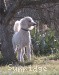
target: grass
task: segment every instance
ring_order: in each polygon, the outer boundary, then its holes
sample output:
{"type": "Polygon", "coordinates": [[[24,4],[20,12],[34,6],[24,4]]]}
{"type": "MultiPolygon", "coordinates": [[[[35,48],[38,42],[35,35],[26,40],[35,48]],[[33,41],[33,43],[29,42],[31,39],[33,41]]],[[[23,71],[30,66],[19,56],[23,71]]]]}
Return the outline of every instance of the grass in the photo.
{"type": "Polygon", "coordinates": [[[0,75],[59,75],[59,60],[49,60],[48,57],[43,56],[41,57],[31,57],[33,58],[33,62],[32,60],[33,64],[31,65],[24,66],[18,65],[13,66],[12,64],[3,66],[0,66],[0,75]]]}
{"type": "Polygon", "coordinates": [[[48,56],[48,59],[53,60],[59,60],[59,52],[48,56]]]}

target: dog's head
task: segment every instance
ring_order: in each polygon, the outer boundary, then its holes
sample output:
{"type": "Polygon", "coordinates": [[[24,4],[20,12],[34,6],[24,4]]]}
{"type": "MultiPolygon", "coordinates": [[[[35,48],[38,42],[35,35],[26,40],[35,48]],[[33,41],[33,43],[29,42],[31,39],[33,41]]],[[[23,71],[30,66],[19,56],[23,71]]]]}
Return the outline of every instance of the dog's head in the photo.
{"type": "Polygon", "coordinates": [[[29,29],[32,30],[36,24],[36,22],[34,22],[34,20],[30,17],[25,17],[21,19],[20,22],[21,28],[25,29],[29,29]]]}

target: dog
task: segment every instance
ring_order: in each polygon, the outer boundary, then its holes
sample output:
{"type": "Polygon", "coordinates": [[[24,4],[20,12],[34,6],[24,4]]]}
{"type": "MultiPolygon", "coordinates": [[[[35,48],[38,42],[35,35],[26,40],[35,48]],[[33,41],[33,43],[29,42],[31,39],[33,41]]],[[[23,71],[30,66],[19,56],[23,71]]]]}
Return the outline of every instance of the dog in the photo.
{"type": "Polygon", "coordinates": [[[14,29],[14,33],[12,38],[12,42],[14,51],[18,53],[18,61],[23,62],[24,62],[25,46],[26,48],[26,54],[27,52],[28,61],[31,61],[31,39],[30,30],[32,30],[36,24],[36,23],[31,17],[27,16],[28,17],[25,17],[21,19],[19,20],[21,21],[16,21],[13,29],[14,29]]]}

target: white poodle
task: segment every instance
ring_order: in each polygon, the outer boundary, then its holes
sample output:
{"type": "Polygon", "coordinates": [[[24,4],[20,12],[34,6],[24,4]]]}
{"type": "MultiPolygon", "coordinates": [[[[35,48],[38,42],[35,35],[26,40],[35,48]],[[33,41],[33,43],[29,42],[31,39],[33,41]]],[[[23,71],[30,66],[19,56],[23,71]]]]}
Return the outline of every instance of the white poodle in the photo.
{"type": "Polygon", "coordinates": [[[31,41],[30,30],[32,30],[36,24],[32,18],[30,17],[26,17],[22,18],[20,21],[16,21],[14,27],[14,32],[15,32],[12,38],[13,49],[14,49],[16,53],[17,50],[18,56],[18,61],[23,62],[24,62],[24,60],[25,48],[26,46],[26,51],[28,59],[28,61],[31,61],[31,41]]]}

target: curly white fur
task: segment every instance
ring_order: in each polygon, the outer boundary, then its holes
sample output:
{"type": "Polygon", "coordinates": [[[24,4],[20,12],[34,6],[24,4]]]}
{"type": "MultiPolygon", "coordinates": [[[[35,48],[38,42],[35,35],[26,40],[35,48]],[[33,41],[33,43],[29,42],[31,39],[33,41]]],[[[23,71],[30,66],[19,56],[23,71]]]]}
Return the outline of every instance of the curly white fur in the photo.
{"type": "Polygon", "coordinates": [[[31,31],[34,27],[35,24],[36,26],[36,24],[32,18],[30,17],[26,17],[22,18],[20,21],[16,21],[14,27],[14,32],[15,32],[12,38],[13,49],[18,52],[18,61],[20,61],[24,62],[24,58],[25,48],[26,47],[27,56],[30,61],[31,59],[31,40],[30,29],[31,31]]]}

